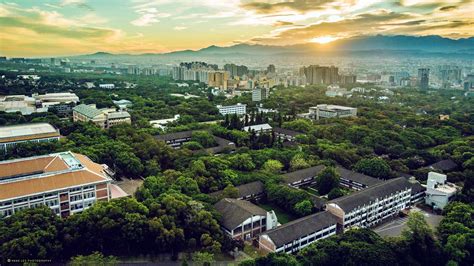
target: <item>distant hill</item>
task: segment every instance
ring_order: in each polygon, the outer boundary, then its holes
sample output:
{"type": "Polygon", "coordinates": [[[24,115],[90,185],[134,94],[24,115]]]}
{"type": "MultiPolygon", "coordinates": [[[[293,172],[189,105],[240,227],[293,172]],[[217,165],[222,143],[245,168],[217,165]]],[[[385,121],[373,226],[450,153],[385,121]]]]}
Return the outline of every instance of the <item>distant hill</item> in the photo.
{"type": "MultiPolygon", "coordinates": [[[[268,56],[273,55],[296,56],[300,56],[308,54],[313,55],[319,52],[323,53],[356,54],[365,54],[368,52],[379,51],[392,54],[401,53],[405,54],[422,53],[447,54],[445,53],[467,54],[474,55],[474,37],[455,40],[438,36],[421,36],[419,37],[399,35],[395,36],[375,35],[377,36],[365,36],[339,40],[326,44],[309,43],[284,46],[279,46],[251,44],[239,44],[226,47],[222,47],[213,45],[199,50],[187,50],[158,54],[148,53],[135,56],[153,56],[166,57],[189,56],[207,56],[242,55],[253,55],[268,56]]],[[[96,52],[98,53],[80,56],[88,58],[100,58],[116,56],[132,56],[125,54],[114,54],[103,52],[96,52]]]]}

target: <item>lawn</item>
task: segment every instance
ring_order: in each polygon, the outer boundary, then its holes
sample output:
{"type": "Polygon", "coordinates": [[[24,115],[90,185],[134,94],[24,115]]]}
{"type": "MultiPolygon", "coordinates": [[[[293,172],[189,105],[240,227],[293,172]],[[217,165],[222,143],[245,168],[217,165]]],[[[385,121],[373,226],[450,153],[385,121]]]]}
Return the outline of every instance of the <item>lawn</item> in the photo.
{"type": "Polygon", "coordinates": [[[282,224],[284,224],[296,219],[298,218],[296,217],[291,214],[287,212],[286,212],[277,206],[274,205],[270,203],[259,203],[258,206],[268,211],[273,210],[275,213],[278,219],[278,222],[282,224]]]}

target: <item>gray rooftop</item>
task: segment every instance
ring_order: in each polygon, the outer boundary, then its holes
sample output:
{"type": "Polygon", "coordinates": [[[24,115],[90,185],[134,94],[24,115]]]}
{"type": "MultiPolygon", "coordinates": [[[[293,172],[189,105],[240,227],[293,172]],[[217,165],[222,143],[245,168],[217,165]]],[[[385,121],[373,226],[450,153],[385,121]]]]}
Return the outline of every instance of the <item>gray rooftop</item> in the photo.
{"type": "MultiPolygon", "coordinates": [[[[252,195],[259,194],[264,192],[264,184],[260,181],[256,181],[254,182],[253,182],[237,186],[235,187],[238,189],[239,193],[239,197],[244,197],[252,195]]],[[[212,196],[219,196],[221,195],[223,191],[221,190],[209,194],[212,196]]]]}
{"type": "Polygon", "coordinates": [[[385,181],[368,188],[355,192],[351,194],[328,202],[336,204],[343,209],[346,213],[350,212],[357,207],[366,205],[374,201],[375,199],[382,198],[396,192],[407,189],[411,189],[412,184],[411,184],[403,177],[397,178],[385,181]]]}
{"type": "Polygon", "coordinates": [[[248,201],[226,198],[224,198],[215,204],[214,206],[218,212],[222,215],[220,221],[221,225],[230,230],[232,230],[242,223],[247,219],[254,215],[266,216],[267,211],[248,201]]]}
{"type": "Polygon", "coordinates": [[[125,118],[129,118],[131,117],[129,113],[125,111],[118,111],[120,112],[116,112],[108,113],[107,115],[108,119],[116,119],[125,118]]]}
{"type": "Polygon", "coordinates": [[[0,127],[0,139],[7,138],[11,138],[24,136],[28,136],[40,134],[56,133],[57,131],[53,126],[47,123],[35,123],[33,124],[24,124],[0,127]]]}
{"type": "Polygon", "coordinates": [[[289,222],[278,227],[267,231],[262,233],[262,235],[268,235],[276,246],[277,247],[283,246],[285,244],[306,236],[313,233],[318,231],[326,227],[337,224],[336,218],[330,213],[326,211],[317,213],[289,222]]]}
{"type": "Polygon", "coordinates": [[[367,175],[352,171],[342,167],[338,166],[337,165],[336,170],[339,173],[340,177],[365,185],[369,187],[382,182],[384,181],[367,175]]]}
{"type": "Polygon", "coordinates": [[[289,184],[308,178],[313,178],[319,174],[325,167],[324,165],[318,165],[316,166],[299,170],[285,174],[283,176],[284,181],[289,184]]]}
{"type": "Polygon", "coordinates": [[[73,111],[75,111],[91,119],[92,119],[97,116],[102,114],[102,112],[94,107],[83,104],[82,104],[75,106],[73,109],[73,111]]]}

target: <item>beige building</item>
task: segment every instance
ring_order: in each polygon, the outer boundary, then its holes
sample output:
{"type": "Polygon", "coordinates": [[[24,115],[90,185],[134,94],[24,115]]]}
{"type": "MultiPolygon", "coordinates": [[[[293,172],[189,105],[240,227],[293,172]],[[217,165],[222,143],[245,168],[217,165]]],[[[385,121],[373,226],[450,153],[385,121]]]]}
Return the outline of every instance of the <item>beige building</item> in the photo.
{"type": "Polygon", "coordinates": [[[114,109],[98,109],[93,105],[89,105],[81,104],[73,108],[73,121],[76,122],[78,121],[85,122],[91,121],[98,126],[104,129],[109,128],[115,125],[124,123],[131,124],[131,117],[129,113],[125,111],[117,111],[114,109]]]}
{"type": "Polygon", "coordinates": [[[64,217],[87,209],[98,201],[108,201],[112,196],[110,190],[112,185],[111,178],[106,171],[106,167],[95,163],[83,155],[70,152],[64,152],[49,155],[4,161],[0,162],[0,216],[9,216],[20,210],[45,205],[52,209],[55,213],[64,217]]]}
{"type": "Polygon", "coordinates": [[[227,89],[227,83],[229,79],[229,72],[225,71],[216,71],[212,72],[209,72],[208,75],[208,86],[213,87],[218,87],[223,89],[227,89]]]}

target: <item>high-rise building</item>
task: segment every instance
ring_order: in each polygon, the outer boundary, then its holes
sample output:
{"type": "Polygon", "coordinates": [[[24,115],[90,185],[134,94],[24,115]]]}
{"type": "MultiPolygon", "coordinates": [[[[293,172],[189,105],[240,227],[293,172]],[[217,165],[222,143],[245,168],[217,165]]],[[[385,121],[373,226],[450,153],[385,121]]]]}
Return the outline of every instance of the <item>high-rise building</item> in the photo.
{"type": "Polygon", "coordinates": [[[208,85],[212,87],[217,87],[225,89],[227,89],[227,82],[229,79],[229,72],[225,71],[212,71],[214,72],[210,72],[208,76],[208,85]]]}
{"type": "Polygon", "coordinates": [[[275,73],[276,71],[276,69],[274,65],[272,64],[270,64],[267,68],[267,73],[275,73]]]}
{"type": "Polygon", "coordinates": [[[463,86],[464,90],[469,90],[473,88],[474,88],[474,74],[468,74],[465,79],[463,83],[463,86]]]}
{"type": "Polygon", "coordinates": [[[328,67],[315,65],[310,66],[301,68],[299,73],[305,76],[307,84],[313,85],[318,84],[322,84],[329,85],[337,83],[339,80],[338,68],[333,66],[328,67]]]}
{"type": "Polygon", "coordinates": [[[428,89],[429,87],[429,75],[430,69],[428,68],[422,68],[418,69],[418,76],[419,88],[422,89],[428,89]]]}
{"type": "Polygon", "coordinates": [[[229,72],[231,77],[238,76],[240,77],[244,75],[248,74],[248,70],[247,66],[243,65],[230,64],[226,64],[225,66],[224,64],[224,70],[229,72]]]}
{"type": "Polygon", "coordinates": [[[261,88],[256,88],[252,90],[252,101],[257,102],[261,101],[268,98],[269,94],[269,88],[263,88],[259,87],[261,88]]]}

